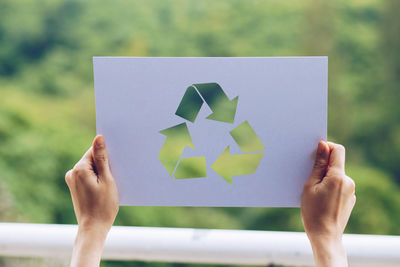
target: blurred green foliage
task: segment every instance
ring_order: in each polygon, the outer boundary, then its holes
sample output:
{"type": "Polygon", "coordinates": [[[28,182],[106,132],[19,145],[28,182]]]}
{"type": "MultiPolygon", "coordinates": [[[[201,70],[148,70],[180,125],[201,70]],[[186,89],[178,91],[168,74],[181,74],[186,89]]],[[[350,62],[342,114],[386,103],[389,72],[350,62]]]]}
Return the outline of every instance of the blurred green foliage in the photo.
{"type": "MultiPolygon", "coordinates": [[[[400,74],[400,0],[359,0],[343,1],[301,0],[285,1],[237,0],[203,1],[185,0],[97,1],[57,0],[24,1],[2,0],[0,4],[0,220],[46,223],[76,223],[69,193],[64,181],[64,175],[88,148],[95,133],[95,113],[92,74],[92,56],[284,56],[329,55],[329,139],[346,145],[348,159],[347,172],[357,183],[357,203],[347,229],[348,232],[370,234],[400,234],[400,74]]],[[[302,231],[300,209],[244,208],[131,207],[121,207],[116,224],[123,225],[279,230],[288,231],[302,231]]],[[[153,266],[179,266],[183,265],[161,264],[153,266]]],[[[144,262],[136,266],[148,266],[144,262]]]]}

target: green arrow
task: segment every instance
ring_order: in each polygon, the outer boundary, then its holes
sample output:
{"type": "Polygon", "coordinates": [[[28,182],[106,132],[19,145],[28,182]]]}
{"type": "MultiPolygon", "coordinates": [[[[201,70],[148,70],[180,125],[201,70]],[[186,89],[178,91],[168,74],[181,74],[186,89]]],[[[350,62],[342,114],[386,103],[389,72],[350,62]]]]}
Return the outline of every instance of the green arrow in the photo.
{"type": "Polygon", "coordinates": [[[264,149],[264,145],[248,122],[249,121],[245,121],[231,131],[230,132],[231,135],[236,142],[239,146],[243,153],[244,152],[253,152],[260,151],[264,149]]]}
{"type": "Polygon", "coordinates": [[[201,84],[195,84],[193,85],[198,91],[213,112],[212,114],[207,117],[207,119],[213,120],[230,123],[234,122],[238,100],[238,96],[229,101],[229,99],[221,87],[216,83],[203,83],[201,84]]]}
{"type": "Polygon", "coordinates": [[[194,146],[188,129],[186,123],[182,123],[175,126],[160,131],[160,133],[166,135],[167,137],[163,145],[159,154],[159,158],[164,167],[165,167],[171,176],[172,176],[174,170],[183,152],[185,147],[188,146],[194,150],[194,146]]]}
{"type": "Polygon", "coordinates": [[[179,163],[173,176],[177,179],[196,178],[203,177],[207,177],[206,161],[205,157],[192,157],[190,158],[182,158],[179,163]]]}
{"type": "Polygon", "coordinates": [[[263,156],[264,152],[247,154],[239,154],[235,155],[231,154],[228,146],[225,150],[216,160],[211,167],[215,171],[223,178],[229,183],[232,184],[232,176],[241,175],[247,175],[251,174],[255,172],[263,156]]]}
{"type": "Polygon", "coordinates": [[[178,179],[192,178],[205,177],[207,176],[206,164],[205,157],[199,157],[183,158],[179,161],[185,147],[188,146],[194,150],[194,146],[188,129],[186,123],[182,123],[159,132],[167,136],[159,154],[159,159],[170,175],[178,179]]]}
{"type": "Polygon", "coordinates": [[[181,101],[175,114],[189,121],[194,122],[200,110],[203,103],[203,101],[196,90],[193,86],[189,86],[191,87],[188,87],[181,101]]]}

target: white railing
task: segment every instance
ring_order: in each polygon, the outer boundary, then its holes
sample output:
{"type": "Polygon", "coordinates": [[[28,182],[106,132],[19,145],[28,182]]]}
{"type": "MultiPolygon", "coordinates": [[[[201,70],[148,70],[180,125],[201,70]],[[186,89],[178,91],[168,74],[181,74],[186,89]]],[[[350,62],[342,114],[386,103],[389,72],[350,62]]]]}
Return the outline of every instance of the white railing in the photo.
{"type": "MultiPolygon", "coordinates": [[[[107,240],[103,255],[103,259],[201,263],[230,264],[240,264],[251,265],[255,264],[266,265],[272,263],[295,266],[313,266],[312,252],[305,233],[232,230],[216,230],[172,228],[127,227],[116,226],[111,229],[107,240]]],[[[31,257],[57,257],[64,258],[70,256],[74,239],[77,229],[76,225],[55,225],[8,223],[0,223],[0,256],[31,257]]],[[[370,266],[389,267],[400,266],[400,236],[356,235],[346,234],[344,238],[344,243],[348,253],[350,266],[370,266]]]]}

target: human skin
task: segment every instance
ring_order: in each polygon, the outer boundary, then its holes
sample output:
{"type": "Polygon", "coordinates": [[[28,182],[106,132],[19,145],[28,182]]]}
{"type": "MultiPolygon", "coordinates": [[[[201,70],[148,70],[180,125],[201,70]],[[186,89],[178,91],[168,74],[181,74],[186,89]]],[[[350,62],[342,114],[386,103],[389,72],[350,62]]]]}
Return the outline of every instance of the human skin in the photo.
{"type": "MultiPolygon", "coordinates": [[[[355,202],[355,185],[352,179],[345,175],[344,169],[345,161],[345,151],[343,146],[332,143],[328,143],[321,141],[318,145],[317,154],[312,172],[303,190],[301,211],[304,227],[312,246],[317,267],[347,267],[346,253],[342,243],[342,235],[355,202]]],[[[88,267],[99,266],[105,240],[118,212],[118,192],[109,166],[107,153],[103,136],[96,136],[92,146],[75,166],[66,175],[66,181],[70,190],[75,212],[79,226],[72,254],[71,267],[82,266],[88,267]]]]}
{"type": "Polygon", "coordinates": [[[96,136],[90,149],[84,155],[80,161],[76,164],[72,170],[68,171],[65,178],[70,191],[75,213],[79,226],[72,254],[71,265],[75,267],[82,266],[88,267],[95,266],[99,266],[102,252],[105,240],[118,212],[119,204],[118,191],[113,177],[110,170],[107,153],[103,136],[96,136]]]}
{"type": "Polygon", "coordinates": [[[344,267],[348,266],[346,252],[343,246],[342,240],[342,236],[356,201],[355,192],[355,184],[353,180],[345,174],[345,150],[343,146],[329,142],[320,141],[318,145],[317,153],[313,169],[311,174],[303,189],[301,211],[304,227],[312,246],[316,266],[321,267],[344,267]]]}

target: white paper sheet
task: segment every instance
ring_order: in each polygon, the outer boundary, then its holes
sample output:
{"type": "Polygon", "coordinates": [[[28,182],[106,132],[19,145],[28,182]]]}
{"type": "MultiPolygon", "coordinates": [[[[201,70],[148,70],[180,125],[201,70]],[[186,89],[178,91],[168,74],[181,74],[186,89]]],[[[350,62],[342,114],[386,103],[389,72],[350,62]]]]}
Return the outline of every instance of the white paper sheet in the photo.
{"type": "Polygon", "coordinates": [[[302,188],[311,171],[317,143],[327,135],[327,57],[191,58],[93,57],[96,104],[97,132],[104,135],[109,154],[112,171],[117,183],[121,205],[191,206],[299,207],[302,188]],[[178,125],[172,130],[159,132],[178,125]],[[184,178],[195,175],[204,177],[184,178]]]}

